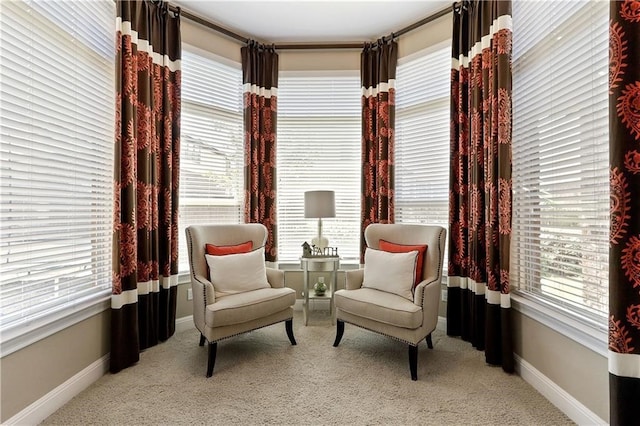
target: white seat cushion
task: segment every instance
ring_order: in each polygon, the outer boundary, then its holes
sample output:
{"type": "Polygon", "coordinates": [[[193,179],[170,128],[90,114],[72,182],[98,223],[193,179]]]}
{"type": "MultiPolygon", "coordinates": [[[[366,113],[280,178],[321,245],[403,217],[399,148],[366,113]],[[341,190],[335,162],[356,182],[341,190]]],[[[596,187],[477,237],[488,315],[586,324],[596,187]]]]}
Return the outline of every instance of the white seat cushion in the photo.
{"type": "Polygon", "coordinates": [[[391,293],[370,288],[361,288],[354,290],[340,290],[335,293],[335,306],[345,312],[362,317],[394,326],[410,329],[421,327],[423,316],[421,308],[405,298],[401,296],[391,293]]]}
{"type": "Polygon", "coordinates": [[[272,287],[223,296],[216,299],[215,303],[206,306],[205,323],[211,327],[218,327],[249,322],[250,321],[268,316],[286,309],[295,304],[296,295],[295,290],[286,287],[282,288],[272,288],[272,287]]]}

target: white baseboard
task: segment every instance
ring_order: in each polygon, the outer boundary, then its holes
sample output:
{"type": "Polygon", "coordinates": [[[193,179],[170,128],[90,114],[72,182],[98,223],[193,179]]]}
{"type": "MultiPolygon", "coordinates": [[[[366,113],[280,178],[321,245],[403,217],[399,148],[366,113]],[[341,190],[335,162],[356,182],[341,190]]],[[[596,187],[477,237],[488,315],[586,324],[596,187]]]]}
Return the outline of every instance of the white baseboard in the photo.
{"type": "Polygon", "coordinates": [[[94,362],[84,369],[48,393],[9,419],[3,424],[8,425],[33,425],[38,424],[48,417],[81,392],[87,388],[106,373],[109,369],[109,353],[94,362]]]}
{"type": "Polygon", "coordinates": [[[518,355],[514,354],[516,372],[528,383],[572,420],[579,425],[606,425],[609,424],[594,413],[551,380],[518,355]]]}

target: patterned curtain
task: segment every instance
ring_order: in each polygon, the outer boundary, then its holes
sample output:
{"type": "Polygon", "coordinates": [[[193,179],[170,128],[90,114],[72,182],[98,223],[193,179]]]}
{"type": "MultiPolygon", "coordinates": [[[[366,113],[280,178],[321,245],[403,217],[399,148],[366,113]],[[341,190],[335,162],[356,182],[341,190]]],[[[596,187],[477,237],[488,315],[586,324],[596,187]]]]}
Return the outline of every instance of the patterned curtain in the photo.
{"type": "Polygon", "coordinates": [[[116,120],[114,174],[113,270],[112,319],[110,369],[114,373],[139,361],[139,352],[169,338],[175,331],[176,297],[178,266],[178,198],[180,136],[180,60],[181,54],[180,19],[167,10],[166,3],[146,1],[117,1],[116,102],[116,120]]]}
{"type": "Polygon", "coordinates": [[[273,46],[265,46],[252,42],[241,49],[243,76],[244,129],[245,159],[244,165],[245,187],[245,223],[261,223],[267,227],[268,236],[265,248],[266,261],[275,261],[277,256],[276,183],[276,143],[277,109],[278,56],[273,46]]]}
{"type": "Polygon", "coordinates": [[[449,222],[450,231],[448,273],[447,335],[460,336],[479,350],[484,350],[487,363],[501,365],[506,372],[513,372],[514,366],[510,317],[509,261],[511,229],[511,92],[512,88],[511,69],[512,35],[511,1],[466,1],[454,4],[451,86],[451,148],[449,222]]]}
{"type": "Polygon", "coordinates": [[[640,418],[640,327],[640,1],[610,1],[610,57],[609,86],[610,154],[610,231],[609,286],[610,300],[609,337],[610,417],[610,424],[615,425],[637,424],[640,418]]]}
{"type": "Polygon", "coordinates": [[[364,230],[370,223],[394,223],[394,157],[395,105],[395,82],[398,52],[398,46],[396,41],[380,39],[376,43],[366,44],[361,55],[362,113],[362,178],[360,263],[364,263],[364,253],[366,246],[364,238],[364,230]]]}

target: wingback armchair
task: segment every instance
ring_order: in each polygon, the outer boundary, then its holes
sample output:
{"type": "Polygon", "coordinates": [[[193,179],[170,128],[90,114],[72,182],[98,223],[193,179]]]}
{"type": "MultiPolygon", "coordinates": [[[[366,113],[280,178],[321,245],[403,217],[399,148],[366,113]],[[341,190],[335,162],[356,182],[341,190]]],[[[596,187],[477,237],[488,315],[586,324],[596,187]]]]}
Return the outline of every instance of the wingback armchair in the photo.
{"type": "MultiPolygon", "coordinates": [[[[347,323],[376,332],[408,344],[410,372],[412,380],[417,380],[417,366],[418,344],[425,338],[429,348],[433,348],[431,336],[437,325],[446,232],[444,227],[413,224],[371,224],[365,230],[365,240],[369,248],[379,249],[382,242],[388,242],[398,245],[427,246],[423,261],[421,274],[417,279],[412,275],[415,287],[402,294],[391,288],[394,284],[391,279],[373,287],[365,284],[368,266],[366,256],[364,268],[346,271],[346,288],[335,293],[336,322],[337,326],[334,346],[338,346],[343,336],[345,323],[347,323]]],[[[391,265],[376,265],[378,272],[390,269],[391,265]]],[[[374,265],[370,265],[369,277],[376,273],[373,269],[374,265]]]]}
{"type": "Polygon", "coordinates": [[[295,290],[284,287],[284,272],[266,267],[262,252],[267,236],[267,228],[260,224],[250,224],[220,225],[196,225],[187,227],[186,233],[191,282],[193,293],[193,317],[196,328],[200,331],[200,346],[204,346],[205,339],[209,344],[207,377],[211,377],[215,362],[218,341],[260,328],[284,321],[287,335],[292,345],[296,344],[293,332],[292,318],[295,301],[295,290]],[[206,252],[210,249],[207,245],[228,254],[206,257],[206,252]],[[228,253],[232,248],[246,245],[250,248],[243,253],[228,253]]]}

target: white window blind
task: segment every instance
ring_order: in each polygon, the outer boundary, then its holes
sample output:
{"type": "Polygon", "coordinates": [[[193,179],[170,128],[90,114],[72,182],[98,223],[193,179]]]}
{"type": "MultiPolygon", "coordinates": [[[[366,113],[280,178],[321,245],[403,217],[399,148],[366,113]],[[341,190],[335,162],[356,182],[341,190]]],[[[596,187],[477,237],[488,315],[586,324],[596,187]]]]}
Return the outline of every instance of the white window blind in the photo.
{"type": "Polygon", "coordinates": [[[360,227],[361,121],[361,92],[359,75],[342,73],[320,74],[310,72],[296,75],[280,74],[278,92],[278,144],[277,149],[278,179],[278,261],[296,261],[302,255],[302,242],[310,242],[317,233],[317,219],[304,219],[304,192],[310,190],[335,190],[336,217],[323,219],[323,235],[329,239],[329,245],[338,248],[342,260],[356,262],[359,257],[360,227]]]}
{"type": "Polygon", "coordinates": [[[420,223],[448,227],[449,178],[450,86],[451,42],[450,40],[399,61],[396,80],[395,187],[395,223],[420,223]]]}
{"type": "Polygon", "coordinates": [[[181,158],[180,168],[179,268],[183,273],[189,270],[184,228],[193,224],[218,224],[241,223],[243,219],[243,122],[242,99],[242,73],[240,65],[188,45],[183,44],[182,61],[181,158]]]}
{"type": "Polygon", "coordinates": [[[78,314],[108,298],[111,286],[111,239],[112,233],[114,109],[115,4],[110,0],[86,2],[46,1],[3,1],[0,17],[0,78],[1,230],[0,328],[2,335],[3,355],[7,353],[7,341],[29,334],[32,342],[43,336],[42,327],[51,328],[52,323],[78,314]]]}
{"type": "Polygon", "coordinates": [[[512,284],[524,294],[606,325],[608,298],[609,178],[608,167],[608,2],[588,1],[556,2],[519,1],[513,1],[514,42],[513,71],[513,191],[512,284]]]}

